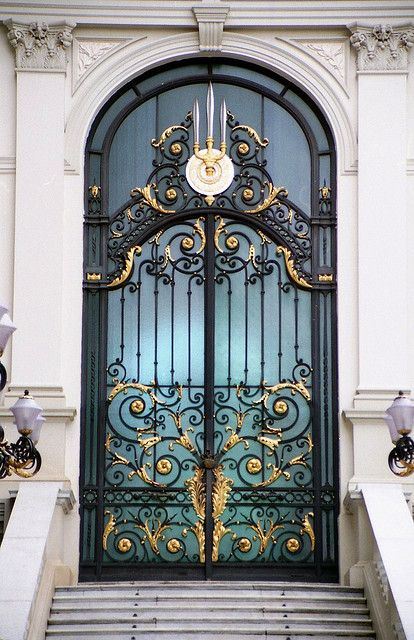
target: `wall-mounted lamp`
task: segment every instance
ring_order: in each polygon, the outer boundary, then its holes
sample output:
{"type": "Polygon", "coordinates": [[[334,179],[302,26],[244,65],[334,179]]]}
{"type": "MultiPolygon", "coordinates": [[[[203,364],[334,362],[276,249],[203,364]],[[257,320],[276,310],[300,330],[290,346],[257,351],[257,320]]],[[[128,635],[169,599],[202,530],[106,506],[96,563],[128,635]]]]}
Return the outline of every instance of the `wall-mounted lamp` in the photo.
{"type": "MultiPolygon", "coordinates": [[[[23,478],[31,477],[39,471],[41,466],[41,457],[35,446],[39,440],[41,427],[45,419],[41,414],[42,410],[34,401],[27,389],[23,396],[19,398],[11,408],[14,418],[14,422],[20,435],[16,443],[10,443],[4,439],[4,430],[0,425],[0,480],[14,473],[23,478]]],[[[0,304],[0,357],[2,356],[9,338],[16,329],[9,316],[7,308],[0,304]]],[[[6,387],[7,373],[4,366],[0,361],[0,392],[6,387]]]]}
{"type": "Polygon", "coordinates": [[[394,399],[393,403],[386,411],[386,421],[390,433],[391,439],[395,446],[389,454],[388,462],[390,470],[395,474],[402,477],[411,475],[414,471],[414,443],[409,435],[413,428],[414,424],[414,402],[408,398],[400,391],[398,397],[394,399]]]}

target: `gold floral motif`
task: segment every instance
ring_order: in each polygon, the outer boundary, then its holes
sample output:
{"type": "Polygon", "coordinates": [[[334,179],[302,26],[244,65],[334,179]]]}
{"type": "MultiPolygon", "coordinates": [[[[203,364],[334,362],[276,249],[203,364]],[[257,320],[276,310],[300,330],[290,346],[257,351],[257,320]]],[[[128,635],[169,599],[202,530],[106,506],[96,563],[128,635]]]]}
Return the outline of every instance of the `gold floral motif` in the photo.
{"type": "Polygon", "coordinates": [[[124,538],[120,539],[117,545],[118,549],[121,553],[126,553],[131,549],[132,545],[131,540],[128,538],[124,538]]]}
{"type": "Polygon", "coordinates": [[[188,435],[189,430],[191,429],[187,429],[181,436],[172,443],[170,443],[169,448],[172,451],[174,447],[174,443],[178,444],[186,449],[191,452],[195,454],[196,450],[188,435]]]}
{"type": "Polygon", "coordinates": [[[156,466],[156,470],[162,475],[168,475],[171,471],[172,467],[172,463],[168,459],[164,458],[157,460],[156,466]]]}
{"type": "Polygon", "coordinates": [[[143,187],[137,187],[131,190],[131,197],[134,197],[138,195],[141,195],[146,204],[156,211],[165,214],[170,214],[175,213],[175,210],[170,210],[166,209],[159,204],[156,197],[152,197],[151,192],[152,188],[157,194],[157,187],[155,183],[151,183],[143,187]]]}
{"type": "Polygon", "coordinates": [[[276,530],[285,528],[283,525],[275,524],[270,518],[267,522],[267,532],[265,528],[266,526],[266,521],[264,521],[263,528],[259,520],[257,523],[248,526],[258,535],[253,538],[259,539],[260,543],[259,555],[261,555],[266,549],[270,540],[276,541],[273,535],[276,530]]]}
{"type": "Polygon", "coordinates": [[[170,525],[161,524],[160,520],[156,521],[159,523],[155,527],[155,520],[153,520],[151,528],[149,524],[149,518],[143,523],[139,523],[135,524],[135,527],[141,530],[145,533],[143,540],[148,540],[152,551],[157,555],[161,554],[158,548],[158,543],[160,539],[163,539],[162,534],[164,530],[170,529],[170,525]]]}
{"type": "Polygon", "coordinates": [[[223,251],[220,246],[219,243],[220,235],[223,233],[227,234],[226,226],[225,222],[221,216],[215,216],[215,221],[217,221],[218,225],[215,231],[214,238],[214,244],[216,249],[221,253],[223,253],[223,251]]]}
{"type": "Polygon", "coordinates": [[[175,156],[177,156],[181,155],[182,151],[182,146],[180,143],[176,142],[170,145],[170,153],[175,156]]]}
{"type": "Polygon", "coordinates": [[[312,288],[312,285],[299,275],[297,270],[295,266],[294,260],[292,256],[292,252],[286,247],[279,245],[276,250],[277,254],[283,253],[286,267],[288,274],[293,281],[299,286],[303,288],[308,289],[312,288]]]}
{"type": "Polygon", "coordinates": [[[223,475],[223,465],[219,465],[213,469],[214,481],[212,491],[213,513],[213,518],[216,519],[220,517],[224,510],[234,481],[223,475]]]}
{"type": "Polygon", "coordinates": [[[273,405],[273,409],[276,414],[283,415],[288,410],[288,406],[286,402],[282,400],[276,400],[273,405]]]}
{"type": "Polygon", "coordinates": [[[233,131],[240,130],[245,131],[249,136],[251,138],[255,141],[257,145],[263,148],[265,148],[269,143],[269,142],[268,138],[263,138],[263,141],[260,137],[256,130],[251,127],[247,125],[238,125],[233,128],[233,131]]]}
{"type": "Polygon", "coordinates": [[[174,554],[178,552],[181,548],[181,544],[179,540],[175,538],[171,538],[173,539],[168,540],[166,547],[169,552],[174,554]]]}
{"type": "Polygon", "coordinates": [[[107,284],[107,288],[113,288],[122,284],[126,281],[129,276],[131,272],[133,267],[135,254],[140,255],[142,251],[141,246],[137,245],[129,249],[124,259],[124,268],[119,276],[107,284]]]}
{"type": "Polygon", "coordinates": [[[243,142],[239,144],[237,148],[237,154],[241,157],[248,155],[250,148],[249,144],[243,142]]]}
{"type": "Polygon", "coordinates": [[[106,523],[103,534],[102,541],[103,550],[107,550],[107,541],[109,536],[113,531],[116,535],[118,532],[116,528],[116,518],[108,509],[103,514],[109,516],[108,522],[106,523]]]}
{"type": "MultiPolygon", "coordinates": [[[[165,129],[162,133],[157,142],[156,138],[155,138],[151,140],[151,145],[155,148],[160,148],[163,143],[171,136],[174,131],[180,130],[187,131],[186,127],[185,127],[181,125],[172,125],[165,129]]],[[[178,155],[178,153],[177,153],[173,155],[178,155]]],[[[175,143],[178,144],[180,143],[175,143]]]]}
{"type": "Polygon", "coordinates": [[[167,200],[172,202],[173,201],[177,199],[177,193],[176,189],[172,188],[167,189],[165,193],[165,196],[167,200]]]}
{"type": "Polygon", "coordinates": [[[184,250],[191,250],[194,246],[194,239],[188,236],[188,237],[183,238],[182,243],[181,243],[184,250]]]}
{"type": "Polygon", "coordinates": [[[240,551],[244,553],[248,553],[251,549],[252,545],[251,541],[247,538],[240,538],[237,544],[240,551]]]}
{"type": "Polygon", "coordinates": [[[298,540],[294,538],[291,538],[287,541],[286,546],[287,548],[290,553],[294,554],[298,552],[300,548],[300,544],[298,540]]]}
{"type": "Polygon", "coordinates": [[[254,193],[252,189],[250,188],[245,188],[242,193],[242,197],[243,201],[248,202],[252,200],[254,196],[254,193]]]}
{"type": "Polygon", "coordinates": [[[246,467],[249,473],[251,474],[255,474],[259,473],[262,469],[262,462],[257,458],[251,458],[246,462],[246,467]]]}
{"type": "Polygon", "coordinates": [[[226,240],[225,242],[226,246],[229,250],[234,250],[238,248],[239,244],[239,243],[238,239],[234,236],[229,236],[226,240]]]}
{"type": "MultiPolygon", "coordinates": [[[[134,475],[136,475],[147,484],[160,488],[165,488],[166,486],[165,484],[159,483],[151,479],[147,473],[146,468],[150,469],[152,465],[149,463],[145,463],[143,466],[135,469],[128,474],[128,480],[132,479],[134,475]]],[[[128,463],[129,465],[132,463],[128,463]]]]}
{"type": "Polygon", "coordinates": [[[193,532],[197,540],[199,548],[199,557],[200,563],[205,563],[205,537],[204,524],[198,520],[190,529],[185,528],[182,533],[183,537],[187,536],[189,530],[193,532]]]}
{"type": "Polygon", "coordinates": [[[196,253],[198,254],[202,253],[205,247],[206,243],[206,238],[204,230],[200,223],[204,222],[205,218],[203,217],[199,217],[196,221],[193,226],[194,231],[192,232],[198,235],[199,235],[201,242],[200,247],[197,251],[196,253]]]}
{"type": "Polygon", "coordinates": [[[302,535],[308,535],[309,538],[311,543],[311,550],[313,551],[315,548],[315,536],[313,528],[309,520],[309,517],[314,517],[314,512],[310,512],[304,516],[302,522],[302,527],[300,531],[301,536],[302,535]]]}
{"type": "Polygon", "coordinates": [[[278,197],[282,196],[286,197],[288,194],[287,190],[283,187],[276,187],[270,182],[266,182],[265,184],[268,190],[268,196],[258,206],[253,209],[244,210],[244,213],[251,214],[255,214],[260,212],[268,208],[274,204],[279,204],[278,197]]]}
{"type": "Polygon", "coordinates": [[[138,399],[131,402],[130,407],[130,411],[135,414],[139,414],[142,413],[145,407],[145,403],[140,399],[138,399]]]}
{"type": "Polygon", "coordinates": [[[218,562],[219,556],[219,549],[220,543],[222,539],[226,534],[231,533],[231,529],[225,527],[221,520],[219,519],[215,521],[212,538],[213,539],[212,554],[212,562],[218,562]]]}

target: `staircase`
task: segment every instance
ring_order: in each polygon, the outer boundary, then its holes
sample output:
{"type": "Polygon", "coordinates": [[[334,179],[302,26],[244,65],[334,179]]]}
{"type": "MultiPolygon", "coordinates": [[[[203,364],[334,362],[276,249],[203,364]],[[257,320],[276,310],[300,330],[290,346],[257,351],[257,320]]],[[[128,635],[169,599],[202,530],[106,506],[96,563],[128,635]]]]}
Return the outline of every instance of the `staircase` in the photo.
{"type": "Polygon", "coordinates": [[[134,583],[82,584],[76,587],[57,588],[53,601],[45,640],[59,639],[140,640],[263,640],[318,640],[375,638],[363,590],[335,585],[324,584],[220,582],[132,582],[134,583]]]}

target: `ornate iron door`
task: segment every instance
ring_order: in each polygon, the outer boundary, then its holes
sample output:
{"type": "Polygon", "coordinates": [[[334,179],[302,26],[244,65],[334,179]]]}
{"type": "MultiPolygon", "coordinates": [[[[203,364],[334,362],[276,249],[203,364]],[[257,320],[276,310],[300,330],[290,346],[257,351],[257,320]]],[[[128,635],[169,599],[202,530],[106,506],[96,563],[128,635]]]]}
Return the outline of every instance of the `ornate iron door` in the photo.
{"type": "Polygon", "coordinates": [[[335,454],[333,221],[329,188],[324,185],[316,194],[317,215],[311,217],[289,200],[286,189],[274,186],[262,154],[267,144],[252,127],[239,124],[231,113],[222,111],[222,129],[229,128],[229,160],[236,174],[228,191],[218,196],[194,194],[184,175],[192,151],[189,142],[194,116],[166,129],[152,144],[158,154],[146,186],[132,190],[131,200],[108,219],[102,218],[100,186],[90,186],[87,226],[85,360],[87,382],[84,421],[86,425],[82,503],[83,514],[81,576],[85,578],[251,578],[331,580],[337,578],[336,551],[337,496],[335,454]]]}

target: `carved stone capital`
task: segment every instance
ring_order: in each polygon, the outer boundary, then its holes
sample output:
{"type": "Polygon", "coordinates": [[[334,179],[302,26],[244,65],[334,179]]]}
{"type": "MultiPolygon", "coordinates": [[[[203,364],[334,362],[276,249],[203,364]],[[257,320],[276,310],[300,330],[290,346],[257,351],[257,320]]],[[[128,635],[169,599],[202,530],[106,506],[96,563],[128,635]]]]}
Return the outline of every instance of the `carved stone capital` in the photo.
{"type": "Polygon", "coordinates": [[[224,23],[225,23],[229,10],[229,6],[221,6],[216,2],[206,2],[201,5],[197,5],[192,8],[197,21],[199,29],[199,45],[200,51],[216,52],[221,51],[222,45],[224,23]]]}
{"type": "Polygon", "coordinates": [[[356,27],[350,38],[351,45],[357,50],[357,67],[359,71],[385,71],[390,70],[405,71],[408,67],[408,54],[409,50],[414,44],[414,30],[411,26],[405,27],[393,27],[389,25],[378,25],[374,27],[356,27]]]}
{"type": "Polygon", "coordinates": [[[67,62],[66,50],[72,45],[72,29],[77,25],[67,22],[54,26],[50,26],[43,22],[33,22],[29,24],[22,24],[9,20],[4,23],[8,29],[8,38],[11,45],[16,50],[16,69],[56,70],[66,71],[67,62]]]}

